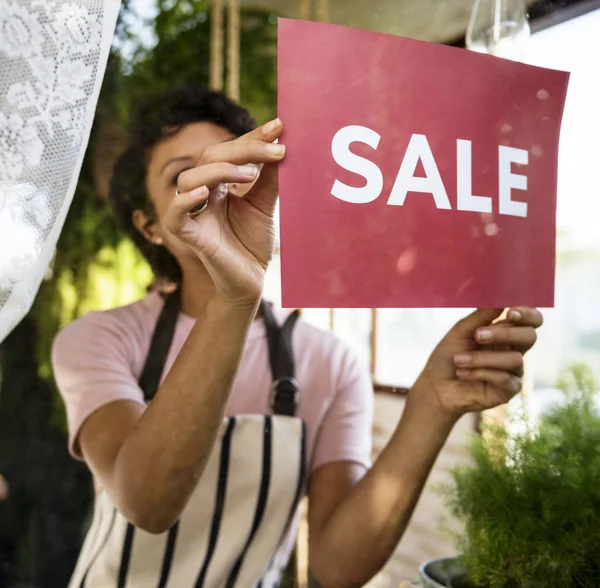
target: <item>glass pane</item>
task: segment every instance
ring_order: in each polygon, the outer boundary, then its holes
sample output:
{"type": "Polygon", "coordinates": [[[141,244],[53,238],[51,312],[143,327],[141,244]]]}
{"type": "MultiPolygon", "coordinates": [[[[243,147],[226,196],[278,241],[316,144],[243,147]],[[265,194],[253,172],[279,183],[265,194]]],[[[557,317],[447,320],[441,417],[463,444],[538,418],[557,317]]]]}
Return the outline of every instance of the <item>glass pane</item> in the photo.
{"type": "Polygon", "coordinates": [[[600,39],[596,33],[600,28],[600,9],[533,35],[529,47],[527,60],[532,64],[570,71],[571,75],[561,134],[559,162],[557,223],[558,227],[556,297],[556,307],[545,311],[545,324],[540,333],[539,341],[528,359],[534,371],[535,387],[541,389],[553,386],[561,368],[575,361],[587,363],[600,380],[600,247],[600,233],[597,227],[600,214],[600,177],[598,173],[598,137],[600,133],[600,72],[597,61],[600,50],[600,39]]]}
{"type": "Polygon", "coordinates": [[[371,359],[370,339],[371,339],[371,309],[335,309],[334,314],[334,333],[350,345],[365,363],[369,363],[371,359]]]}
{"type": "MultiPolygon", "coordinates": [[[[94,492],[88,467],[67,454],[67,427],[65,411],[51,374],[50,349],[58,329],[89,311],[124,305],[144,297],[151,276],[148,264],[111,221],[106,209],[106,193],[114,157],[122,145],[123,133],[140,96],[186,84],[208,84],[209,74],[211,4],[209,0],[132,0],[123,6],[122,20],[99,102],[97,123],[81,172],[79,184],[54,260],[30,314],[2,344],[0,356],[0,588],[16,586],[67,586],[91,518],[94,492]]],[[[600,135],[600,75],[597,62],[600,54],[600,11],[533,36],[530,60],[538,64],[573,71],[563,128],[558,213],[560,234],[557,276],[557,308],[546,312],[546,325],[529,360],[538,390],[552,386],[560,367],[574,360],[586,362],[600,374],[600,233],[596,227],[600,213],[597,139],[600,135]]],[[[437,42],[450,42],[464,35],[473,0],[372,0],[312,0],[311,18],[323,17],[331,22],[437,42]]],[[[298,17],[302,0],[242,0],[240,90],[242,102],[260,122],[276,114],[276,16],[298,17]]],[[[410,387],[437,341],[466,310],[383,310],[378,312],[376,379],[384,383],[410,387]]],[[[371,360],[371,310],[303,309],[304,321],[328,331],[333,317],[334,333],[349,343],[366,363],[371,360]]],[[[265,297],[281,306],[280,259],[277,253],[266,275],[265,297]]],[[[23,15],[35,20],[48,3],[35,1],[35,12],[23,15]]],[[[3,6],[27,4],[0,0],[3,6]]],[[[75,25],[83,8],[76,6],[75,25]]],[[[49,27],[50,20],[37,23],[49,27]]]]}
{"type": "Polygon", "coordinates": [[[324,309],[308,308],[302,310],[302,319],[314,326],[318,328],[326,331],[330,330],[331,318],[331,313],[330,309],[324,309]]]}
{"type": "Polygon", "coordinates": [[[381,383],[408,387],[413,384],[435,346],[450,327],[460,318],[469,313],[468,309],[378,309],[376,380],[381,383]]]}

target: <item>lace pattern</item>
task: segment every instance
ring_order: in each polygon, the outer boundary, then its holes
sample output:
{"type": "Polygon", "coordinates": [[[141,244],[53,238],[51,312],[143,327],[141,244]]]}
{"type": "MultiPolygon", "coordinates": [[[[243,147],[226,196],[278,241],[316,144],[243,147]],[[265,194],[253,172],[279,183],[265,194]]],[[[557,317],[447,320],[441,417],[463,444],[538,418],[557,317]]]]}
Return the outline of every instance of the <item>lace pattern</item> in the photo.
{"type": "Polygon", "coordinates": [[[51,258],[72,198],[87,144],[121,0],[1,0],[0,5],[0,342],[29,310],[51,258]]]}

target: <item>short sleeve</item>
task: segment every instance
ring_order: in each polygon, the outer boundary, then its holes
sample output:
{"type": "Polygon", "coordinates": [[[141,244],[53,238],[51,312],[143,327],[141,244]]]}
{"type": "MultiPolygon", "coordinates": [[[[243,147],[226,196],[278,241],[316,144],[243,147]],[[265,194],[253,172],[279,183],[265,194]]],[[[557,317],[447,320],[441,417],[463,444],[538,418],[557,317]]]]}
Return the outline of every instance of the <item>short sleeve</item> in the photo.
{"type": "Polygon", "coordinates": [[[127,338],[124,327],[117,318],[105,313],[93,313],[75,321],[60,331],[53,344],[52,361],[54,376],[65,404],[69,433],[69,449],[74,458],[83,459],[78,443],[78,436],[83,424],[93,413],[106,404],[122,400],[128,400],[144,404],[144,398],[133,372],[135,350],[127,338]]]}
{"type": "Polygon", "coordinates": [[[351,461],[369,468],[371,464],[372,432],[374,397],[372,382],[368,370],[350,349],[345,348],[339,367],[336,387],[332,401],[325,414],[317,435],[312,463],[312,471],[325,464],[338,461],[351,461]]]}

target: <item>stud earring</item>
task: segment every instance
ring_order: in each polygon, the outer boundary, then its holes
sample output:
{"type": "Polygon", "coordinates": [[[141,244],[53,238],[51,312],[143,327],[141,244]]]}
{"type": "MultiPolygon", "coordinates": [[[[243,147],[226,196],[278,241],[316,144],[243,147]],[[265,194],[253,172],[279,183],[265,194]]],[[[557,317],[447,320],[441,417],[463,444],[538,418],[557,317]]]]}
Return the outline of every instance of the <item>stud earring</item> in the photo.
{"type": "Polygon", "coordinates": [[[157,237],[153,242],[154,244],[159,246],[163,245],[163,239],[161,237],[157,237]]]}

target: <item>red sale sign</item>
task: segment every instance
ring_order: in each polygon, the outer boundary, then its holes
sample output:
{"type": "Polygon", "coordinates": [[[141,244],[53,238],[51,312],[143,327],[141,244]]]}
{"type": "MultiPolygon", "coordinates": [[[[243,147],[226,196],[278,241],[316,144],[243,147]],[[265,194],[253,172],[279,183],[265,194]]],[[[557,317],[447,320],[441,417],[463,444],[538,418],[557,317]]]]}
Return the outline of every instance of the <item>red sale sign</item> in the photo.
{"type": "Polygon", "coordinates": [[[554,298],[556,183],[558,139],[569,74],[453,48],[329,24],[283,19],[279,20],[279,114],[285,126],[282,141],[287,147],[286,159],[280,168],[282,295],[285,307],[503,307],[513,305],[553,306],[554,298]]]}

